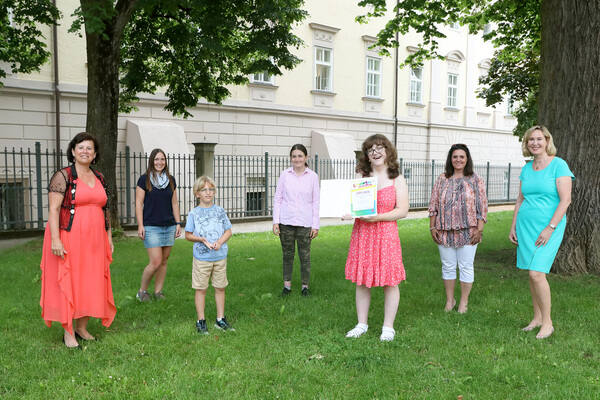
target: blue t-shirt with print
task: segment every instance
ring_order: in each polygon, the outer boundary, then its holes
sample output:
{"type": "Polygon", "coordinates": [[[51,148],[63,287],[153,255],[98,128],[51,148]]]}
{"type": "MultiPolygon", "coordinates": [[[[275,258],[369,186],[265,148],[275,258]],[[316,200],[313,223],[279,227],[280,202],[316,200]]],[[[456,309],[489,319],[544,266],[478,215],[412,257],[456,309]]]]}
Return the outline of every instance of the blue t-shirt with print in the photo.
{"type": "MultiPolygon", "coordinates": [[[[225,210],[218,206],[214,205],[208,208],[199,206],[195,207],[188,215],[186,224],[185,231],[193,233],[193,235],[206,238],[208,242],[214,243],[223,235],[226,230],[231,229],[232,225],[226,214],[225,210]]],[[[203,243],[199,242],[195,242],[193,248],[193,257],[202,261],[218,261],[226,258],[228,251],[227,243],[223,244],[219,250],[214,250],[210,249],[203,243]]]]}

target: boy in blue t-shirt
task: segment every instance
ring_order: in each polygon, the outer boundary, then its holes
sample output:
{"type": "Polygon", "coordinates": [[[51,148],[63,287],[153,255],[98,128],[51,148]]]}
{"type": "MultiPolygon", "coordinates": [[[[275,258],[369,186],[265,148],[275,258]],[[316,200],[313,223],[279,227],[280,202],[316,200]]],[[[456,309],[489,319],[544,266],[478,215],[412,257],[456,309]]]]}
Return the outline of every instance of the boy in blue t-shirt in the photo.
{"type": "Polygon", "coordinates": [[[188,214],[185,230],[185,239],[194,242],[193,253],[192,286],[195,290],[195,304],[198,318],[196,325],[198,333],[208,334],[204,313],[206,292],[212,274],[212,284],[215,290],[215,300],[217,312],[215,327],[224,330],[234,330],[224,316],[225,300],[225,288],[228,284],[226,269],[228,247],[226,243],[232,234],[231,228],[232,226],[223,208],[213,204],[216,188],[214,181],[205,175],[195,181],[193,188],[194,194],[199,200],[199,205],[188,214]]]}

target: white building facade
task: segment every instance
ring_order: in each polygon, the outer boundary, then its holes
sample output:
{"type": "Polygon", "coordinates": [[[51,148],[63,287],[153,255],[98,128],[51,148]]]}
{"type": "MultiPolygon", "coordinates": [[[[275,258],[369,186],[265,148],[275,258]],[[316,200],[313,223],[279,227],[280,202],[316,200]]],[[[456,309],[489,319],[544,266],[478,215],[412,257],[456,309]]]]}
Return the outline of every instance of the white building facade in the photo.
{"type": "MultiPolygon", "coordinates": [[[[469,145],[476,163],[522,164],[519,141],[511,132],[517,120],[507,113],[507,105],[489,108],[476,95],[479,75],[486,73],[493,49],[478,36],[469,36],[466,28],[446,28],[447,38],[441,42],[440,51],[447,59],[429,61],[420,69],[397,68],[393,57],[383,57],[370,48],[387,19],[382,17],[362,26],[353,20],[365,10],[344,0],[306,0],[305,7],[310,16],[295,30],[306,44],[295,53],[304,61],[293,70],[276,77],[260,74],[252,75],[248,85],[229,87],[232,94],[221,106],[202,102],[190,111],[194,116],[187,119],[175,118],[163,108],[166,103],[163,95],[142,96],[137,111],[119,117],[119,151],[124,150],[127,140],[129,120],[145,120],[179,125],[183,129],[190,153],[194,148],[193,143],[215,143],[214,154],[255,155],[287,155],[292,144],[303,143],[311,153],[313,131],[352,136],[356,150],[367,136],[378,132],[396,141],[399,156],[408,160],[444,160],[449,146],[455,142],[469,145]]],[[[49,62],[36,74],[7,76],[0,92],[0,147],[31,148],[39,141],[43,149],[56,149],[56,117],[53,64],[49,62]]],[[[85,40],[67,32],[71,22],[67,17],[58,28],[58,88],[60,100],[60,140],[62,149],[75,134],[85,129],[86,115],[86,77],[85,40]]],[[[404,60],[418,42],[418,35],[400,37],[399,60],[404,60]]],[[[65,16],[71,15],[78,4],[76,0],[58,0],[57,4],[65,16]]],[[[47,38],[53,37],[48,27],[47,38]]]]}

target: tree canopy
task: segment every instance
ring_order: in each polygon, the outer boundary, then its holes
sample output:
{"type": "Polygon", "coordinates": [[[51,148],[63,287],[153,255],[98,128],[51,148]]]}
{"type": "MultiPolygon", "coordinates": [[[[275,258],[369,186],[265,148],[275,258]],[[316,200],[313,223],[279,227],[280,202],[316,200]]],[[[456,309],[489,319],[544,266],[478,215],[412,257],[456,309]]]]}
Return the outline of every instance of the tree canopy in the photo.
{"type": "MultiPolygon", "coordinates": [[[[421,65],[425,59],[436,58],[444,58],[438,53],[439,41],[445,37],[440,27],[456,23],[467,26],[471,34],[481,31],[486,27],[490,28],[483,38],[492,42],[496,48],[488,74],[480,79],[482,88],[479,94],[486,101],[486,105],[492,106],[501,102],[508,97],[517,105],[515,112],[518,122],[514,132],[520,136],[537,119],[537,96],[539,92],[540,44],[541,35],[540,0],[401,0],[395,8],[396,14],[378,34],[376,46],[382,47],[386,54],[388,48],[398,46],[395,37],[396,32],[405,34],[412,30],[420,34],[422,39],[416,50],[405,59],[404,65],[421,65]]],[[[358,5],[365,7],[370,6],[369,11],[357,18],[358,22],[365,23],[372,17],[383,17],[387,10],[386,0],[361,0],[358,5]]]]}
{"type": "MultiPolygon", "coordinates": [[[[43,38],[43,34],[41,30],[41,25],[52,25],[60,18],[60,13],[49,0],[0,0],[0,62],[5,63],[5,67],[0,69],[0,79],[7,76],[7,72],[16,73],[30,73],[38,70],[48,59],[51,54],[43,38]]],[[[0,80],[0,87],[4,84],[0,80]]]]}
{"type": "Polygon", "coordinates": [[[100,35],[106,40],[111,40],[111,33],[120,33],[120,111],[129,111],[138,99],[138,93],[153,93],[164,90],[168,98],[166,109],[177,115],[190,116],[188,108],[195,106],[200,98],[218,104],[230,94],[225,85],[232,84],[242,84],[248,81],[248,74],[265,71],[272,75],[281,75],[281,68],[291,69],[300,61],[290,50],[301,45],[302,41],[292,33],[293,26],[307,15],[301,8],[302,0],[215,1],[179,0],[121,0],[112,8],[112,1],[96,3],[82,0],[82,6],[76,10],[77,19],[70,30],[75,32],[83,28],[88,35],[100,35]],[[111,26],[109,21],[118,19],[123,14],[126,4],[119,7],[119,3],[127,3],[134,8],[129,19],[122,24],[122,32],[115,32],[120,26],[111,26]]]}

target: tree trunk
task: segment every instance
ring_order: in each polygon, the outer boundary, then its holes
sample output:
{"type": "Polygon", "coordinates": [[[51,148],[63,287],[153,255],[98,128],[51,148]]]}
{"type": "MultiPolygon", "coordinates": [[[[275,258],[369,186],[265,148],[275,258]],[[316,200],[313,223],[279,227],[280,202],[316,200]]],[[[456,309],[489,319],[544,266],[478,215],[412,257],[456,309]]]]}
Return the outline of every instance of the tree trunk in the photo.
{"type": "Polygon", "coordinates": [[[541,71],[538,122],[547,126],[553,135],[559,156],[567,161],[577,180],[573,181],[572,202],[567,213],[568,221],[564,240],[553,266],[553,271],[561,273],[600,273],[600,168],[598,168],[600,156],[600,45],[600,0],[543,0],[541,13],[542,23],[541,71]]]}
{"type": "Polygon", "coordinates": [[[87,99],[87,113],[86,130],[98,138],[100,156],[95,167],[104,174],[109,188],[109,199],[112,228],[120,227],[116,178],[116,155],[118,131],[119,85],[120,48],[123,31],[131,17],[137,4],[137,0],[118,0],[115,5],[113,0],[81,0],[80,2],[85,24],[88,76],[87,99]]]}
{"type": "Polygon", "coordinates": [[[114,45],[110,39],[106,40],[97,34],[87,34],[88,91],[87,96],[87,115],[86,130],[98,138],[100,156],[97,163],[98,170],[104,174],[109,188],[109,197],[112,227],[119,227],[117,201],[116,168],[117,126],[118,114],[119,84],[118,76],[119,56],[119,47],[114,45]]]}

